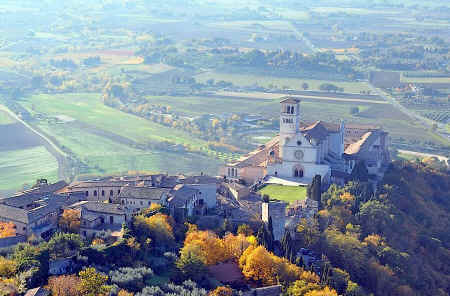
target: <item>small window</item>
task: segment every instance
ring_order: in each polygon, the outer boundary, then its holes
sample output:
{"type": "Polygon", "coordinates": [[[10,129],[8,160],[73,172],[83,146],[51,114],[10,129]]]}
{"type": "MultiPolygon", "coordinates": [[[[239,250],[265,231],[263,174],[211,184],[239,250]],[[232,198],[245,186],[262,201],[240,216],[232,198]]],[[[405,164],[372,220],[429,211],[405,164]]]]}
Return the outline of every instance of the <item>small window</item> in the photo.
{"type": "Polygon", "coordinates": [[[98,191],[94,190],[94,196],[97,196],[97,192],[98,191]]]}
{"type": "Polygon", "coordinates": [[[110,196],[113,196],[113,190],[110,190],[110,196]]]}
{"type": "Polygon", "coordinates": [[[120,188],[118,191],[118,194],[120,194],[120,188]]]}
{"type": "Polygon", "coordinates": [[[123,199],[122,202],[123,205],[125,203],[123,199]]]}
{"type": "Polygon", "coordinates": [[[102,190],[102,196],[105,196],[105,192],[106,191],[102,190]]]}
{"type": "Polygon", "coordinates": [[[297,141],[297,145],[300,146],[302,145],[302,142],[301,141],[297,141]]]}
{"type": "Polygon", "coordinates": [[[143,205],[143,201],[140,201],[140,205],[142,206],[143,205]]]}
{"type": "Polygon", "coordinates": [[[86,197],[90,196],[89,195],[89,191],[86,191],[85,194],[86,197]]]}

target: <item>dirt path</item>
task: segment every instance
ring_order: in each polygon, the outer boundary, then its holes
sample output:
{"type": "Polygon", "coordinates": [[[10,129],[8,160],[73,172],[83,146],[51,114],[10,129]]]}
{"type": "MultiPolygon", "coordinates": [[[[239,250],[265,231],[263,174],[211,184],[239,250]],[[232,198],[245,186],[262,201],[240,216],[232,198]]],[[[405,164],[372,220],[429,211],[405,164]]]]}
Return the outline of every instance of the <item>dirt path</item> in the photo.
{"type": "Polygon", "coordinates": [[[67,154],[63,151],[46,136],[40,132],[24,121],[18,116],[8,108],[5,106],[0,104],[0,110],[4,111],[18,122],[25,126],[28,129],[42,139],[42,143],[47,150],[57,159],[58,163],[58,179],[66,179],[65,171],[64,169],[64,165],[66,162],[67,154]]]}
{"type": "Polygon", "coordinates": [[[354,102],[358,103],[379,104],[390,104],[386,101],[382,101],[359,99],[342,98],[321,96],[299,95],[290,95],[282,93],[276,93],[254,92],[231,92],[219,91],[214,93],[215,95],[225,97],[239,97],[243,98],[266,99],[279,99],[283,97],[289,96],[302,98],[316,100],[336,101],[345,102],[354,102]]]}

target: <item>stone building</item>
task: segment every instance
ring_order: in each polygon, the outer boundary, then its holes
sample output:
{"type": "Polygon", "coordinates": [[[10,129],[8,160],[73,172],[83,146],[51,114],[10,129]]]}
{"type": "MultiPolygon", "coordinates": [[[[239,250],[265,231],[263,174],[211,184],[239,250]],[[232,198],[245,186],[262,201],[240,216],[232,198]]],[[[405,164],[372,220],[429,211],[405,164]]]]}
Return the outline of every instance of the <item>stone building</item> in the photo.
{"type": "Polygon", "coordinates": [[[270,176],[306,185],[311,183],[315,175],[321,175],[323,183],[343,182],[350,174],[355,162],[363,160],[368,164],[372,175],[381,175],[390,161],[388,134],[379,127],[341,123],[339,124],[320,121],[310,124],[303,122],[301,116],[300,99],[289,97],[281,101],[280,124],[280,133],[266,144],[259,147],[235,162],[229,163],[219,172],[228,178],[235,179],[240,179],[250,184],[263,181],[262,179],[270,176]]]}
{"type": "Polygon", "coordinates": [[[105,233],[110,236],[120,237],[123,223],[127,222],[127,218],[125,210],[121,205],[117,204],[105,203],[89,201],[81,201],[70,206],[69,208],[79,210],[81,219],[80,230],[81,235],[88,238],[92,238],[105,233]]]}
{"type": "Polygon", "coordinates": [[[270,217],[272,218],[273,232],[275,240],[281,241],[285,231],[286,217],[286,211],[287,203],[280,201],[271,201],[269,202],[263,202],[262,205],[261,217],[263,222],[268,223],[270,217]]]}
{"type": "Polygon", "coordinates": [[[22,193],[0,200],[0,221],[5,222],[13,222],[16,227],[16,232],[18,235],[29,236],[33,234],[39,237],[46,237],[50,235],[56,230],[57,226],[58,216],[62,212],[62,208],[79,200],[76,196],[62,196],[51,193],[42,193],[34,191],[22,193]]]}
{"type": "Polygon", "coordinates": [[[128,186],[124,186],[119,196],[119,202],[123,207],[127,213],[131,214],[136,213],[144,209],[149,208],[152,203],[167,206],[170,195],[170,189],[165,188],[143,187],[128,186]]]}
{"type": "Polygon", "coordinates": [[[105,201],[113,202],[117,202],[123,186],[130,184],[130,181],[116,180],[110,180],[98,180],[86,181],[74,182],[58,192],[58,193],[63,194],[71,193],[74,194],[79,194],[83,196],[85,200],[102,202],[105,201]]]}

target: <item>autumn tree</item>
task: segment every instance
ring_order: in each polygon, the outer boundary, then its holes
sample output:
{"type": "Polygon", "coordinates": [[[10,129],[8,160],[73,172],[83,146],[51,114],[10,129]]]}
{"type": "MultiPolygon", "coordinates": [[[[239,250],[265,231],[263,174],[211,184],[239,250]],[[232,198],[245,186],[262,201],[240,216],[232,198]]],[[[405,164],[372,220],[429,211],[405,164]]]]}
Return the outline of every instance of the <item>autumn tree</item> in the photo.
{"type": "Polygon", "coordinates": [[[231,296],[233,295],[233,291],[232,289],[228,287],[227,287],[222,286],[218,287],[214,290],[209,293],[208,296],[231,296]]]}
{"type": "Polygon", "coordinates": [[[14,260],[10,260],[4,257],[0,256],[0,277],[7,278],[14,277],[12,276],[16,275],[16,264],[14,260]]]}
{"type": "Polygon", "coordinates": [[[206,267],[204,262],[204,258],[202,258],[201,254],[202,252],[199,246],[192,244],[188,244],[183,247],[180,252],[180,256],[176,263],[177,268],[179,269],[186,278],[197,279],[201,278],[201,277],[206,271],[206,267]]]}
{"type": "Polygon", "coordinates": [[[135,233],[141,244],[148,244],[149,240],[154,241],[156,245],[163,246],[170,246],[174,242],[173,223],[172,219],[168,216],[160,213],[158,213],[150,217],[146,217],[143,215],[139,215],[134,218],[133,225],[133,229],[135,233]]]}
{"type": "Polygon", "coordinates": [[[228,258],[224,243],[224,241],[217,237],[217,235],[212,232],[208,231],[194,231],[187,234],[184,244],[184,247],[191,245],[199,246],[201,252],[197,254],[203,261],[207,265],[213,265],[224,261],[228,258]]]}
{"type": "Polygon", "coordinates": [[[132,293],[122,289],[122,290],[119,291],[117,295],[118,296],[133,296],[134,294],[132,293]]]}
{"type": "Polygon", "coordinates": [[[338,296],[337,292],[335,290],[328,288],[330,287],[326,287],[320,290],[313,290],[305,294],[305,296],[338,296]]]}
{"type": "Polygon", "coordinates": [[[79,272],[80,282],[78,286],[79,295],[86,296],[96,296],[104,294],[108,292],[108,288],[104,285],[108,282],[108,276],[102,274],[97,272],[95,268],[89,267],[79,272]]]}
{"type": "Polygon", "coordinates": [[[50,277],[48,281],[48,288],[51,292],[53,296],[75,296],[79,295],[78,288],[80,284],[80,278],[75,275],[61,275],[63,276],[50,277]]]}
{"type": "Polygon", "coordinates": [[[300,238],[302,244],[308,248],[315,244],[319,239],[320,235],[318,224],[316,220],[314,218],[313,220],[309,222],[306,219],[302,219],[298,225],[296,230],[300,238]]]}
{"type": "Polygon", "coordinates": [[[58,222],[59,227],[62,231],[67,232],[78,233],[80,228],[80,213],[78,210],[66,209],[61,216],[58,222]]]}
{"type": "Polygon", "coordinates": [[[16,225],[12,222],[0,222],[0,238],[3,238],[12,237],[16,236],[16,225]]]}
{"type": "Polygon", "coordinates": [[[238,234],[241,234],[245,236],[249,236],[253,235],[253,231],[251,227],[247,224],[240,224],[237,231],[238,234]]]}
{"type": "Polygon", "coordinates": [[[266,285],[273,285],[279,282],[286,285],[300,278],[302,271],[302,269],[286,260],[285,258],[281,258],[269,252],[262,246],[254,247],[256,246],[249,246],[239,260],[239,264],[245,277],[258,283],[266,285]]]}

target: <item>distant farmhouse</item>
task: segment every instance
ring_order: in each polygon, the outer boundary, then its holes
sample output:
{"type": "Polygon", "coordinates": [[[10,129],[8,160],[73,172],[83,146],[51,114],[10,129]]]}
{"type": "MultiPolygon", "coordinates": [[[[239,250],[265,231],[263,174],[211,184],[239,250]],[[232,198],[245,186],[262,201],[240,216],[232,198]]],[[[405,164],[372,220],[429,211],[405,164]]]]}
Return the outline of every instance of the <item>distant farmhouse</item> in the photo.
{"type": "Polygon", "coordinates": [[[385,168],[390,161],[388,133],[384,131],[379,127],[373,126],[339,124],[320,121],[311,124],[307,124],[301,121],[300,99],[289,97],[281,101],[280,124],[280,134],[270,141],[233,163],[229,163],[221,170],[221,174],[231,179],[242,180],[250,184],[271,178],[288,180],[303,185],[311,184],[314,175],[321,175],[323,183],[344,183],[349,176],[357,162],[364,161],[368,169],[369,174],[374,178],[380,178],[385,168]]]}

